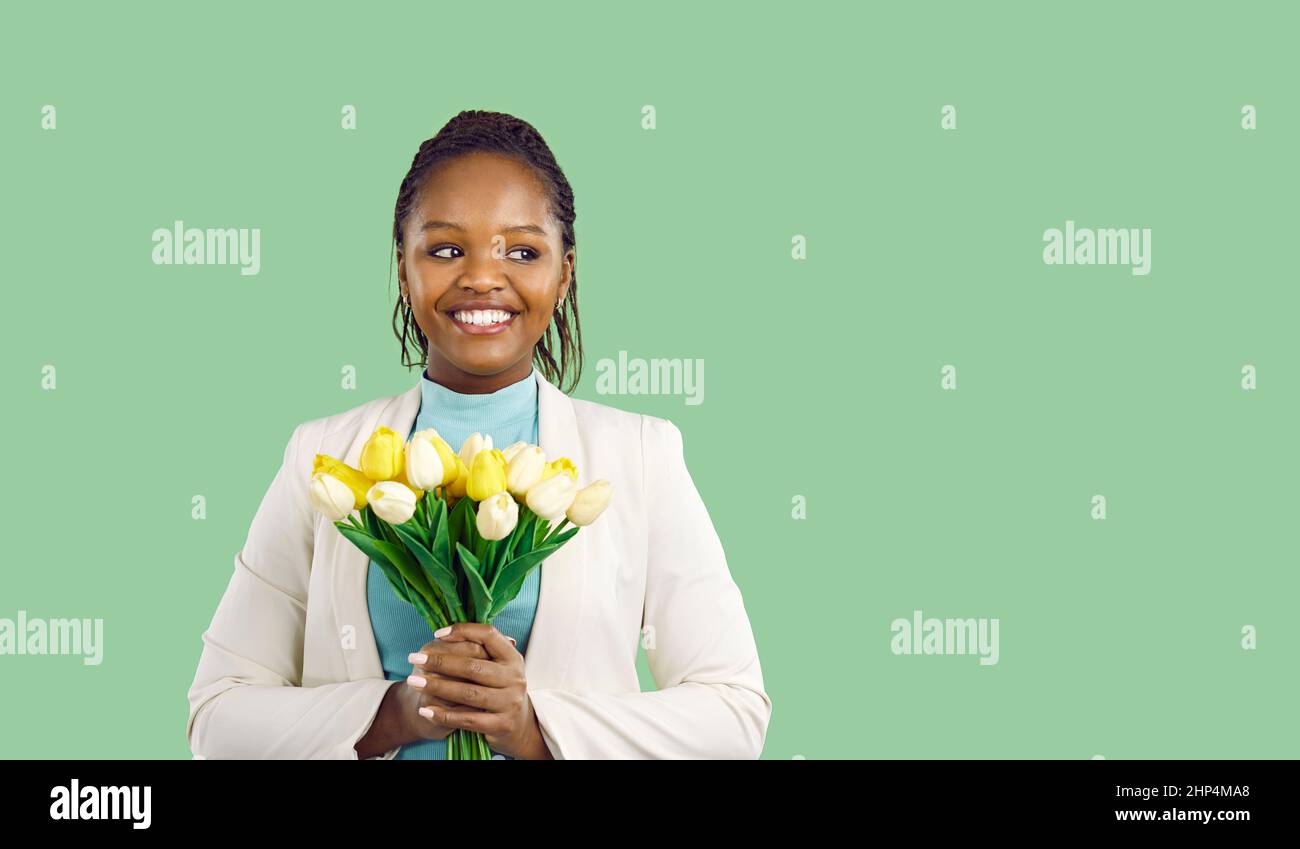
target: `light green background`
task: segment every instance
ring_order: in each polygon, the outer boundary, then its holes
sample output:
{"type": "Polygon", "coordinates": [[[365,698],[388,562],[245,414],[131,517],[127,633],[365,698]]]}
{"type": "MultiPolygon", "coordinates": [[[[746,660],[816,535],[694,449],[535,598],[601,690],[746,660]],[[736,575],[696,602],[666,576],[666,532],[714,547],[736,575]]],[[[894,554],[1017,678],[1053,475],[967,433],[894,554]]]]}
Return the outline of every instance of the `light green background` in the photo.
{"type": "Polygon", "coordinates": [[[0,573],[0,616],[104,618],[105,663],[87,668],[75,657],[1,657],[0,755],[11,757],[185,757],[186,698],[208,622],[293,425],[411,387],[391,333],[390,229],[395,193],[419,143],[465,107],[511,111],[536,125],[576,189],[580,297],[588,365],[576,396],[673,419],[750,613],[774,710],[764,757],[1297,757],[1296,396],[1297,16],[1289,4],[921,4],[489,4],[424,3],[388,8],[350,4],[30,4],[7,11],[0,39],[4,273],[0,374],[5,400],[4,570],[0,573]],[[1069,219],[1090,227],[1152,227],[1152,274],[1135,278],[1126,267],[1045,267],[1041,232],[1069,219]],[[152,265],[150,232],[180,219],[195,227],[261,227],[262,271],[152,265]],[[919,608],[929,617],[999,617],[1001,660],[891,655],[889,622],[919,608]],[[596,396],[596,359],[637,355],[705,360],[705,404],[670,396],[596,396]],[[942,365],[958,367],[958,390],[939,390],[942,365]],[[39,129],[42,105],[58,107],[58,130],[39,129]],[[942,105],[958,107],[958,130],[939,129],[942,105]],[[358,368],[358,390],[338,388],[343,364],[358,368]],[[342,105],[357,106],[358,130],[339,129],[342,105]],[[1110,518],[1090,519],[1090,497],[1105,494],[1110,518]],[[1255,104],[1260,128],[1242,131],[1240,108],[1255,104]],[[58,390],[40,390],[43,365],[58,367],[58,390]],[[1242,391],[1240,369],[1257,366],[1259,389],[1242,391]],[[1258,628],[1258,650],[1240,648],[1242,625],[1258,628]],[[790,258],[792,235],[808,237],[808,259],[790,258]],[[207,520],[190,519],[192,495],[207,497],[207,520]],[[657,107],[658,129],[640,129],[643,105],[657,107]],[[807,520],[789,517],[794,495],[807,497],[807,520]]]}

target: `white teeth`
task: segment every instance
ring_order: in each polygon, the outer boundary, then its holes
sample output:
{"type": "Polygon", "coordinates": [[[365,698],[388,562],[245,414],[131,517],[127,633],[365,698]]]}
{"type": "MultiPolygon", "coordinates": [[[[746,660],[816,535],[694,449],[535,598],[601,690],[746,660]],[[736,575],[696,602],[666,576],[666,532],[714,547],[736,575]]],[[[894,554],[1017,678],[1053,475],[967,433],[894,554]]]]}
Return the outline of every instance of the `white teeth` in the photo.
{"type": "Polygon", "coordinates": [[[459,311],[454,313],[454,317],[461,322],[478,326],[484,326],[506,322],[511,317],[511,313],[500,310],[475,310],[473,311],[459,311]]]}

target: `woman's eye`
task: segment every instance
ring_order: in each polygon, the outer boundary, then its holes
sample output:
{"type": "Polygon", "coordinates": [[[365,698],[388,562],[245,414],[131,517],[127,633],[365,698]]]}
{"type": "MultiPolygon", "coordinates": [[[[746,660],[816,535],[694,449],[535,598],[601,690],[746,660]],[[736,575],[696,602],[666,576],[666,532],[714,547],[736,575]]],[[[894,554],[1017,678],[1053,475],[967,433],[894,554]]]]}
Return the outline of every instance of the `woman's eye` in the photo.
{"type": "MultiPolygon", "coordinates": [[[[428,255],[432,257],[447,259],[456,258],[463,255],[459,248],[454,246],[443,246],[428,250],[428,255]],[[455,251],[456,255],[447,255],[448,251],[455,251]]],[[[508,252],[505,256],[517,259],[528,260],[535,259],[538,255],[536,251],[530,248],[524,247],[520,247],[508,252]],[[525,256],[514,256],[520,252],[524,252],[525,256]]]]}

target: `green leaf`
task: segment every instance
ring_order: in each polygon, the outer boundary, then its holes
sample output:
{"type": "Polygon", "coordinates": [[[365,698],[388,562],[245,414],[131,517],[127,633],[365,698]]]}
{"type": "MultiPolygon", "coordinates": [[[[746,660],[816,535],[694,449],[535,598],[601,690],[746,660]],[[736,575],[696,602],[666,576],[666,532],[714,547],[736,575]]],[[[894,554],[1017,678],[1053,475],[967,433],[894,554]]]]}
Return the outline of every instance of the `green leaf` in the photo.
{"type": "Polygon", "coordinates": [[[428,604],[418,592],[406,582],[409,590],[409,595],[411,602],[423,616],[434,632],[449,623],[439,610],[428,604]]]}
{"type": "Polygon", "coordinates": [[[477,530],[477,515],[476,511],[478,503],[466,496],[458,500],[453,512],[460,511],[460,523],[455,527],[456,533],[452,538],[462,541],[473,552],[480,552],[481,538],[477,530]]]}
{"type": "Polygon", "coordinates": [[[493,605],[489,612],[489,617],[494,617],[512,600],[516,597],[531,570],[542,563],[558,547],[547,544],[507,563],[497,575],[490,588],[493,605]]]}
{"type": "Polygon", "coordinates": [[[451,508],[449,514],[448,535],[451,540],[468,540],[465,529],[467,512],[472,502],[466,497],[462,497],[456,501],[455,505],[451,508]]]}
{"type": "MultiPolygon", "coordinates": [[[[466,512],[466,517],[462,540],[468,540],[467,546],[481,559],[483,540],[477,529],[476,503],[471,502],[472,506],[466,512]]],[[[465,501],[471,501],[467,496],[465,501]]]]}
{"type": "Polygon", "coordinates": [[[536,527],[539,520],[538,516],[530,510],[527,510],[527,519],[522,522],[522,529],[518,528],[518,538],[505,561],[508,562],[515,557],[531,552],[535,547],[535,539],[536,527]]]}
{"type": "Polygon", "coordinates": [[[573,527],[558,534],[547,542],[547,546],[557,548],[562,545],[575,535],[580,529],[580,527],[573,527]]]}
{"type": "Polygon", "coordinates": [[[429,551],[450,570],[453,565],[453,560],[448,531],[450,522],[447,513],[447,506],[445,501],[439,500],[437,510],[431,511],[430,542],[429,551]]]}
{"type": "Polygon", "coordinates": [[[420,542],[427,547],[427,541],[424,535],[426,524],[426,520],[424,515],[425,507],[425,498],[419,498],[416,502],[416,508],[410,520],[406,524],[420,542]]]}
{"type": "Polygon", "coordinates": [[[494,602],[489,615],[494,618],[507,604],[517,596],[530,571],[561,547],[579,531],[581,527],[573,527],[560,533],[544,545],[508,562],[494,579],[490,588],[494,602]]]}
{"type": "Polygon", "coordinates": [[[378,550],[396,566],[402,575],[420,594],[429,604],[433,604],[436,598],[432,588],[419,565],[411,554],[403,545],[386,540],[374,542],[378,550]]]}
{"type": "Polygon", "coordinates": [[[380,550],[374,545],[375,541],[362,531],[356,529],[350,526],[345,525],[339,528],[340,533],[377,564],[395,590],[399,598],[408,603],[413,603],[407,593],[406,584],[400,573],[380,550]]]}
{"type": "Polygon", "coordinates": [[[479,559],[480,570],[486,584],[490,585],[492,581],[495,564],[496,551],[499,546],[499,542],[494,540],[489,540],[485,542],[482,556],[479,559]]]}
{"type": "Polygon", "coordinates": [[[487,621],[485,616],[492,608],[493,597],[483,580],[477,558],[458,541],[456,545],[461,558],[461,563],[463,570],[468,577],[469,589],[475,615],[475,621],[487,621]]]}
{"type": "Polygon", "coordinates": [[[525,512],[527,508],[523,505],[519,505],[519,514],[514,528],[511,533],[504,542],[500,554],[502,562],[508,562],[511,558],[516,547],[520,539],[524,532],[527,517],[525,512]]]}
{"type": "Polygon", "coordinates": [[[384,537],[381,525],[381,521],[373,511],[368,503],[363,509],[361,513],[363,524],[367,531],[376,539],[383,539],[384,537]]]}
{"type": "Polygon", "coordinates": [[[417,537],[417,531],[405,525],[391,526],[410,552],[415,556],[432,588],[436,590],[440,599],[451,617],[463,618],[463,611],[459,596],[456,577],[451,567],[426,548],[417,537]]]}

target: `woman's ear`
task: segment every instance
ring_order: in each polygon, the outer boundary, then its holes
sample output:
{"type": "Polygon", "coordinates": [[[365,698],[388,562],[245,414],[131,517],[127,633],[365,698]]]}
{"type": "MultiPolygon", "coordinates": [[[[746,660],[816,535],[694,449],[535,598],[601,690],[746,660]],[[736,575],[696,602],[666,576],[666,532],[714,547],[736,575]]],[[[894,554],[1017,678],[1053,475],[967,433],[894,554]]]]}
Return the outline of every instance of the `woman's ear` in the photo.
{"type": "Polygon", "coordinates": [[[574,250],[570,249],[566,254],[563,261],[563,276],[560,283],[559,294],[557,300],[557,306],[563,302],[567,294],[571,280],[575,256],[574,250]]]}

